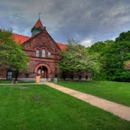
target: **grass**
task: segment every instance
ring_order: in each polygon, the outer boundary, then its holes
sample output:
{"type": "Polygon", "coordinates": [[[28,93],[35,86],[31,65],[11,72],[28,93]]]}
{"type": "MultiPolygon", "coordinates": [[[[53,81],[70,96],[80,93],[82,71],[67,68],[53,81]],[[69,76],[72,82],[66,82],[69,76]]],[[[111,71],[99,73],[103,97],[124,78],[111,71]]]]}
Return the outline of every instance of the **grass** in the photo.
{"type": "Polygon", "coordinates": [[[126,121],[111,114],[102,110],[92,106],[86,103],[56,90],[44,85],[19,85],[11,86],[1,85],[0,88],[0,130],[106,130],[128,130],[130,127],[130,122],[126,121]]]}
{"type": "Polygon", "coordinates": [[[69,81],[65,82],[66,81],[62,81],[58,82],[58,84],[63,86],[77,90],[83,92],[97,96],[102,98],[116,102],[122,104],[127,105],[125,106],[130,106],[130,83],[113,82],[107,81],[100,81],[84,82],[73,82],[69,81]]]}
{"type": "MultiPolygon", "coordinates": [[[[0,80],[0,84],[11,84],[13,80],[0,80]]],[[[19,80],[16,82],[21,83],[35,83],[35,81],[21,81],[19,80]]]]}

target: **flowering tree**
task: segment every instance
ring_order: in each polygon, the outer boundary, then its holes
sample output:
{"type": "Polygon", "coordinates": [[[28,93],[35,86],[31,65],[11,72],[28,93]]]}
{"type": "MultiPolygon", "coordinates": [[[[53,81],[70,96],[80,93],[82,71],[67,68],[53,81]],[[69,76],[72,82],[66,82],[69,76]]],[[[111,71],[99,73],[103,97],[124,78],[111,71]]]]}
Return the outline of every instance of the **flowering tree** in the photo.
{"type": "Polygon", "coordinates": [[[94,73],[99,73],[100,69],[100,64],[98,60],[98,55],[92,55],[92,54],[90,55],[85,47],[78,44],[75,40],[71,39],[69,40],[68,41],[68,46],[67,50],[66,50],[61,53],[62,57],[62,59],[59,64],[60,69],[63,71],[68,72],[66,71],[73,72],[78,72],[82,70],[83,71],[88,71],[94,73]]]}

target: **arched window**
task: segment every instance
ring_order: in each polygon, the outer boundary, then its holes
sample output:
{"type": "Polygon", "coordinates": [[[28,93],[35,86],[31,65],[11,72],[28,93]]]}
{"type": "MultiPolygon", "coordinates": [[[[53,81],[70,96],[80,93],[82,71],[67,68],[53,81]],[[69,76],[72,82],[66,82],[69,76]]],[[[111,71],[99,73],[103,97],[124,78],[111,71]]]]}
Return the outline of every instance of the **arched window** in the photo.
{"type": "Polygon", "coordinates": [[[42,49],[42,57],[45,57],[46,52],[45,49],[42,49]]]}
{"type": "Polygon", "coordinates": [[[51,53],[52,52],[48,51],[48,58],[51,58],[51,53]]]}
{"type": "Polygon", "coordinates": [[[36,50],[36,57],[39,57],[40,55],[40,51],[38,50],[36,50]]]}

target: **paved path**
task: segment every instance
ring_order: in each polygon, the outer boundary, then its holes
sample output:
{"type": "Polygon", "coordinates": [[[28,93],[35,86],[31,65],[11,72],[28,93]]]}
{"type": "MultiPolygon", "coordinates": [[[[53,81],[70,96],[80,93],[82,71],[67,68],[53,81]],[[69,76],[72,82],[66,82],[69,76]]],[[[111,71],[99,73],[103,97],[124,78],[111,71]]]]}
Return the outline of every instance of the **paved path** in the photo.
{"type": "Polygon", "coordinates": [[[92,95],[81,92],[71,89],[61,86],[57,85],[53,83],[47,82],[43,82],[43,84],[47,85],[53,88],[63,92],[67,94],[77,98],[90,104],[97,107],[109,112],[110,112],[115,115],[128,121],[130,121],[130,107],[124,106],[120,104],[116,103],[100,98],[96,97],[97,96],[92,96],[92,95]]]}

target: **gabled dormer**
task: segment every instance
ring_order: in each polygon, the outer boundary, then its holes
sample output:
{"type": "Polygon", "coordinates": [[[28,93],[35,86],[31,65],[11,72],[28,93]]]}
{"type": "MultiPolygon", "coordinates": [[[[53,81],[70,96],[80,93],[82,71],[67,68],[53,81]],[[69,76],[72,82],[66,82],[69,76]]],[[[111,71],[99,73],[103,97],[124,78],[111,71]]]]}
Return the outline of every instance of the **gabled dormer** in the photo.
{"type": "Polygon", "coordinates": [[[39,33],[44,30],[44,26],[43,26],[41,21],[40,18],[39,18],[37,22],[36,22],[34,26],[31,30],[32,36],[34,36],[38,34],[39,33]]]}

